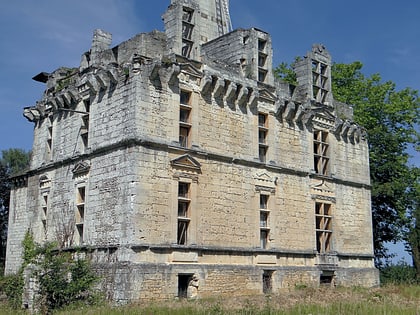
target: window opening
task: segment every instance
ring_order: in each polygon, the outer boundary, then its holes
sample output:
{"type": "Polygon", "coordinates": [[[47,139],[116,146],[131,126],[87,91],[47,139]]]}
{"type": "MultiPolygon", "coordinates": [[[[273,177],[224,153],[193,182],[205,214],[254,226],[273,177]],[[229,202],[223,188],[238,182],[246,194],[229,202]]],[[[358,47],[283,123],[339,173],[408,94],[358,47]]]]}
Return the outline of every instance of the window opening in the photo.
{"type": "Polygon", "coordinates": [[[263,273],[262,279],[263,289],[263,293],[266,294],[272,293],[272,279],[273,271],[269,270],[264,270],[263,273]]]}
{"type": "Polygon", "coordinates": [[[323,286],[332,286],[334,282],[334,271],[323,271],[320,276],[320,285],[323,286]]]}
{"type": "Polygon", "coordinates": [[[267,248],[269,232],[270,231],[268,222],[270,210],[269,212],[268,207],[269,195],[264,194],[260,194],[259,198],[260,198],[259,202],[260,206],[259,212],[260,216],[260,246],[263,250],[267,248]]]}
{"type": "Polygon", "coordinates": [[[258,74],[258,81],[263,82],[265,82],[267,74],[267,70],[263,69],[259,69],[258,74]]]}
{"type": "Polygon", "coordinates": [[[313,99],[321,103],[325,103],[327,101],[328,91],[329,86],[328,85],[329,82],[328,77],[328,67],[326,64],[319,62],[315,60],[312,60],[312,75],[313,83],[312,81],[313,89],[313,99]]]}
{"type": "Polygon", "coordinates": [[[259,154],[259,161],[262,162],[266,162],[266,158],[268,147],[267,143],[268,127],[267,129],[268,124],[267,115],[259,112],[258,117],[258,134],[259,154]]]}
{"type": "Polygon", "coordinates": [[[179,274],[178,277],[178,298],[187,298],[188,296],[188,288],[189,284],[193,277],[193,275],[191,274],[179,274]]]}
{"type": "Polygon", "coordinates": [[[76,228],[77,232],[78,244],[82,244],[84,240],[83,238],[84,236],[84,229],[85,207],[85,187],[83,186],[77,188],[76,213],[76,228]]]}
{"type": "Polygon", "coordinates": [[[193,14],[194,11],[188,8],[183,8],[183,13],[182,20],[185,22],[189,22],[189,24],[192,20],[193,14]]]}
{"type": "Polygon", "coordinates": [[[42,219],[41,218],[43,229],[43,231],[46,237],[47,231],[47,224],[48,206],[48,195],[43,195],[42,198],[42,211],[41,215],[42,219]]]}
{"type": "Polygon", "coordinates": [[[332,221],[331,204],[315,202],[316,231],[317,253],[325,253],[330,251],[331,247],[332,225],[332,221]]]}
{"type": "Polygon", "coordinates": [[[190,183],[179,182],[178,185],[178,211],[177,209],[178,216],[177,239],[177,245],[187,245],[188,228],[190,220],[189,216],[191,199],[190,198],[190,183]]]}
{"type": "Polygon", "coordinates": [[[313,142],[314,149],[314,165],[315,173],[318,174],[328,176],[329,174],[329,153],[328,132],[326,131],[314,131],[314,144],[313,142]]]}
{"type": "Polygon", "coordinates": [[[180,100],[179,123],[179,142],[180,146],[184,147],[188,147],[190,145],[191,119],[191,111],[192,109],[190,105],[191,99],[191,92],[181,91],[180,94],[180,100]]]}
{"type": "Polygon", "coordinates": [[[267,41],[266,41],[262,39],[258,39],[258,49],[261,53],[262,52],[264,51],[266,47],[267,41]]]}

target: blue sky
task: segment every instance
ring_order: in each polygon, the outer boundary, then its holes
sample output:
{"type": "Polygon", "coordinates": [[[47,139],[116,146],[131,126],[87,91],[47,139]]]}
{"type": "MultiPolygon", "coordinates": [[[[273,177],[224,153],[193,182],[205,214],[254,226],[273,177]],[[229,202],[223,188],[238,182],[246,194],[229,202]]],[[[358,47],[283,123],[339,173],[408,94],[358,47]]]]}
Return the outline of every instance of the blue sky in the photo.
{"type": "MultiPolygon", "coordinates": [[[[41,98],[45,85],[30,79],[41,71],[50,72],[61,66],[78,67],[83,52],[89,50],[94,29],[101,28],[113,34],[113,45],[117,44],[141,32],[148,32],[154,29],[163,30],[161,17],[171,0],[148,1],[144,0],[25,0],[13,1],[1,0],[0,8],[0,150],[15,148],[32,149],[33,125],[22,116],[23,107],[32,106],[41,98]]],[[[336,62],[349,63],[357,60],[364,63],[364,74],[380,73],[383,79],[394,81],[399,89],[409,87],[420,90],[420,1],[414,0],[393,1],[389,0],[373,1],[295,0],[230,0],[230,10],[233,28],[255,27],[271,33],[273,44],[275,66],[283,61],[290,63],[297,56],[304,56],[314,43],[321,43],[325,45],[336,62]]],[[[418,153],[413,159],[419,165],[420,157],[418,153]]]]}

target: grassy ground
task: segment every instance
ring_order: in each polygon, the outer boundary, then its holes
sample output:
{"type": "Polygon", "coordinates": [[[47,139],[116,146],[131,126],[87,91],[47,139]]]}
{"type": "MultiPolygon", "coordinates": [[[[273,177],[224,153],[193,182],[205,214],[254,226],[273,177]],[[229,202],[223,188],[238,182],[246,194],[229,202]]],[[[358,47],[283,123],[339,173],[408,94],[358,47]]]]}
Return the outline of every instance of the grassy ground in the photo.
{"type": "MultiPolygon", "coordinates": [[[[357,288],[339,288],[335,289],[321,288],[310,288],[298,289],[283,293],[279,295],[246,297],[225,299],[219,298],[191,301],[171,301],[155,303],[137,304],[115,308],[109,306],[83,307],[77,307],[54,313],[61,315],[160,315],[216,315],[223,314],[246,315],[336,315],[393,315],[420,315],[420,286],[387,286],[380,288],[371,289],[357,288]]],[[[9,309],[2,303],[0,309],[0,315],[18,315],[27,313],[9,309]]]]}

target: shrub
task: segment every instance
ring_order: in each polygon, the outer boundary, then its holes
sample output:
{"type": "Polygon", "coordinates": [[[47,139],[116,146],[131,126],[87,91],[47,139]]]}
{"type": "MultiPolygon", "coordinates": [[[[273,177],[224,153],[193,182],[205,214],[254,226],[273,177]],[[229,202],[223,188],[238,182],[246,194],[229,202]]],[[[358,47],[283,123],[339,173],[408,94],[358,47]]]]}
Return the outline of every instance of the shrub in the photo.
{"type": "Polygon", "coordinates": [[[409,265],[405,261],[401,261],[395,265],[389,265],[381,270],[380,275],[381,283],[385,285],[388,284],[417,284],[418,282],[416,275],[416,271],[414,267],[409,265]]]}

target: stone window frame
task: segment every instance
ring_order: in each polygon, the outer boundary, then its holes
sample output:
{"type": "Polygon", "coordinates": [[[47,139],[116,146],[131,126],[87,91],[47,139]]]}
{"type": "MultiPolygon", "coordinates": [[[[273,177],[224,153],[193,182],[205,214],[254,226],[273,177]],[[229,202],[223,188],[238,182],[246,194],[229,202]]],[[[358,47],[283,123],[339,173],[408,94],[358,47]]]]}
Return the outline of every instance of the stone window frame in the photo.
{"type": "Polygon", "coordinates": [[[87,186],[85,182],[83,182],[76,185],[75,194],[75,236],[74,243],[77,245],[81,245],[85,243],[85,224],[86,210],[86,206],[87,186]]]}
{"type": "Polygon", "coordinates": [[[261,191],[259,194],[259,226],[260,244],[260,248],[263,249],[267,249],[269,240],[270,228],[269,224],[270,208],[269,204],[270,200],[270,193],[261,191]]]}
{"type": "Polygon", "coordinates": [[[194,43],[193,38],[194,26],[194,10],[188,7],[183,7],[182,12],[182,21],[181,36],[182,40],[181,55],[184,57],[189,58],[191,57],[191,53],[193,49],[194,43]],[[186,34],[188,35],[184,37],[185,33],[186,34]],[[186,33],[185,30],[189,30],[186,33]]]}
{"type": "Polygon", "coordinates": [[[326,63],[320,62],[322,61],[312,59],[311,63],[312,71],[312,90],[313,94],[312,96],[314,100],[318,102],[323,104],[327,101],[328,97],[329,75],[329,67],[326,63]]]}
{"type": "Polygon", "coordinates": [[[47,129],[47,138],[46,142],[47,146],[47,150],[46,151],[49,159],[52,159],[53,157],[53,139],[54,123],[54,119],[53,114],[50,114],[48,118],[49,123],[47,129]]]}
{"type": "Polygon", "coordinates": [[[187,90],[181,89],[179,96],[179,105],[180,103],[179,112],[179,144],[181,147],[188,148],[191,146],[192,124],[192,92],[187,90]]]}
{"type": "Polygon", "coordinates": [[[188,244],[189,238],[189,230],[191,219],[191,188],[192,182],[181,179],[178,181],[177,208],[177,244],[184,246],[188,244]],[[181,192],[182,186],[183,188],[181,192]]]}
{"type": "Polygon", "coordinates": [[[313,142],[314,170],[316,174],[324,176],[330,176],[331,172],[331,159],[330,155],[331,149],[331,145],[329,140],[330,136],[327,130],[316,129],[313,133],[313,142]]]}
{"type": "Polygon", "coordinates": [[[262,163],[266,163],[267,159],[268,147],[268,141],[267,141],[269,129],[268,127],[268,123],[269,115],[265,113],[261,112],[258,112],[258,160],[262,163]]]}
{"type": "Polygon", "coordinates": [[[88,140],[89,136],[89,131],[90,123],[89,125],[90,117],[90,111],[91,101],[89,97],[82,101],[82,107],[81,118],[82,124],[81,122],[80,136],[82,141],[83,147],[85,150],[87,149],[89,144],[88,140]]]}
{"type": "Polygon", "coordinates": [[[40,189],[41,215],[41,219],[42,229],[44,236],[45,239],[47,239],[48,225],[49,203],[49,196],[51,185],[51,180],[45,175],[41,175],[39,181],[40,189]]]}
{"type": "Polygon", "coordinates": [[[316,249],[319,254],[324,254],[332,251],[333,225],[333,204],[322,200],[316,200],[314,207],[315,221],[316,243],[316,249]]]}
{"type": "Polygon", "coordinates": [[[262,287],[263,294],[269,294],[273,292],[273,278],[274,270],[263,270],[262,279],[262,287]]]}

